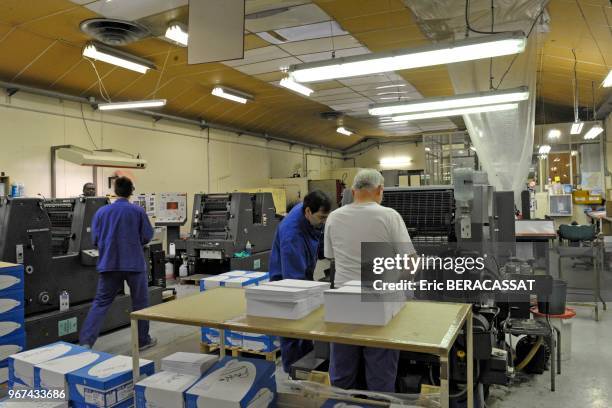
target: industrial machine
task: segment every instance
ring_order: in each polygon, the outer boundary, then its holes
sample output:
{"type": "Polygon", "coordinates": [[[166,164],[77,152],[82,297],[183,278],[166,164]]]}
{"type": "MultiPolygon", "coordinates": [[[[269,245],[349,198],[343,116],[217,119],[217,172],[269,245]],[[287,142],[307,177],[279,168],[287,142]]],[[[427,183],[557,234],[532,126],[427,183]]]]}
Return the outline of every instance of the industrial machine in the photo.
{"type": "MultiPolygon", "coordinates": [[[[107,197],[80,197],[65,199],[20,198],[1,198],[0,203],[0,260],[23,264],[25,272],[25,304],[27,347],[32,348],[59,340],[74,341],[78,339],[78,332],[95,295],[98,277],[95,267],[98,253],[91,240],[91,220],[98,209],[108,203],[107,197]],[[59,311],[59,296],[64,291],[69,294],[70,308],[64,311],[59,311]]],[[[130,296],[120,295],[115,300],[103,326],[103,332],[129,324],[130,296]]],[[[151,285],[149,297],[151,304],[161,303],[162,288],[151,285]]],[[[159,283],[159,279],[149,279],[153,282],[159,283]]]]}
{"type": "Polygon", "coordinates": [[[192,226],[189,238],[174,241],[177,258],[187,262],[190,274],[202,273],[216,274],[232,270],[267,270],[269,255],[278,221],[272,194],[267,192],[257,193],[247,193],[236,192],[224,194],[195,194],[192,215],[192,226]]]}

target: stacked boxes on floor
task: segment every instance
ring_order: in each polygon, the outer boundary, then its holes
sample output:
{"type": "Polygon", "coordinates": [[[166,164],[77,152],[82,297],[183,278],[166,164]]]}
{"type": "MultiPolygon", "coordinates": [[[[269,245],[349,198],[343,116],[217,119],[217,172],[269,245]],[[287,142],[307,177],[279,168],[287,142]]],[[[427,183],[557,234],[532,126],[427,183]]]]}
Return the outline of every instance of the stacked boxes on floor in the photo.
{"type": "Polygon", "coordinates": [[[0,262],[0,385],[5,383],[9,380],[8,357],[23,350],[25,346],[24,286],[24,270],[23,265],[12,264],[0,262]]]}
{"type": "MultiPolygon", "coordinates": [[[[192,364],[187,362],[192,359],[182,356],[169,356],[171,363],[166,364],[167,371],[162,371],[137,383],[135,387],[136,401],[136,408],[167,407],[189,408],[206,407],[258,407],[262,408],[275,406],[276,396],[275,364],[264,360],[225,357],[219,360],[215,358],[210,360],[204,365],[198,365],[198,370],[203,369],[203,375],[194,375],[192,364]],[[190,366],[181,369],[182,361],[190,366]],[[169,371],[173,368],[180,372],[169,371]]],[[[195,359],[201,355],[193,355],[195,359]]]]}
{"type": "MultiPolygon", "coordinates": [[[[70,402],[72,407],[86,407],[115,408],[132,407],[133,401],[132,358],[125,356],[117,356],[102,352],[95,351],[65,342],[59,342],[10,356],[9,361],[9,385],[12,390],[28,389],[61,391],[60,398],[70,402]]],[[[153,361],[141,359],[140,363],[141,375],[153,375],[155,370],[153,361]]]]}
{"type": "MultiPolygon", "coordinates": [[[[237,270],[201,279],[200,282],[200,291],[210,290],[218,288],[241,287],[249,287],[261,285],[269,281],[269,274],[265,272],[239,271],[237,270]]],[[[225,335],[225,347],[235,347],[254,351],[265,352],[269,352],[273,351],[279,347],[279,340],[277,336],[273,336],[251,333],[226,330],[225,335]]],[[[217,329],[204,327],[202,330],[202,342],[206,344],[213,345],[219,344],[219,332],[217,329]]]]}

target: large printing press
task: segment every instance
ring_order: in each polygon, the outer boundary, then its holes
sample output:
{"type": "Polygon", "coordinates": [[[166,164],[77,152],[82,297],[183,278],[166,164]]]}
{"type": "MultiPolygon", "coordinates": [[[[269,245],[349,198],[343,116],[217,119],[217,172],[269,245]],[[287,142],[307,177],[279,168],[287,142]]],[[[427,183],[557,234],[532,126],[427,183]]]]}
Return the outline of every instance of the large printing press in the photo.
{"type": "MultiPolygon", "coordinates": [[[[27,347],[33,348],[60,340],[75,342],[78,338],[78,331],[86,316],[96,292],[98,277],[95,267],[98,255],[97,250],[91,240],[91,221],[96,211],[110,201],[104,197],[80,197],[63,199],[23,198],[3,198],[0,202],[0,260],[24,265],[25,275],[25,304],[27,347]],[[69,298],[70,308],[60,312],[60,296],[63,292],[69,298]]],[[[161,303],[164,280],[163,267],[164,257],[160,243],[152,242],[145,250],[149,264],[149,298],[151,304],[161,303]]],[[[129,324],[130,298],[126,294],[118,296],[111,307],[101,331],[107,331],[129,324]]]]}

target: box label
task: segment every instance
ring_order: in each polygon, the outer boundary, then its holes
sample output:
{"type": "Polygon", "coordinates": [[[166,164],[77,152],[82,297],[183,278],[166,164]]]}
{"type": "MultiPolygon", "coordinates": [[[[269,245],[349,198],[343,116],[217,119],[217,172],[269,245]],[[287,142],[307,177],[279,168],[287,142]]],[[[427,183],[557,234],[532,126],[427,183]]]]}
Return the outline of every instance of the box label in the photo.
{"type": "Polygon", "coordinates": [[[254,259],[253,268],[256,270],[261,268],[261,261],[260,259],[256,259],[255,261],[254,259]]]}
{"type": "Polygon", "coordinates": [[[73,317],[73,318],[66,319],[64,320],[58,321],[58,336],[60,337],[68,335],[77,332],[77,317],[73,317]]]}

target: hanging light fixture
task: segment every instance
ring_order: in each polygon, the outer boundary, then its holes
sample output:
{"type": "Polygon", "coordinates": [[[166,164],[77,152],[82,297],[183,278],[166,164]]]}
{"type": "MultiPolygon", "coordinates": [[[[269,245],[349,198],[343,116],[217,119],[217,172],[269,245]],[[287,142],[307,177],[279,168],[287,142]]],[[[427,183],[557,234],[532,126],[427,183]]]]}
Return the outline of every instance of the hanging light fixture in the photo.
{"type": "Polygon", "coordinates": [[[86,45],[82,52],[83,56],[108,63],[114,65],[141,73],[145,73],[150,69],[154,68],[154,64],[149,61],[122,51],[97,43],[91,42],[86,45]]]}
{"type": "Polygon", "coordinates": [[[574,122],[571,126],[570,133],[572,135],[577,135],[581,133],[584,125],[584,123],[580,121],[579,116],[579,91],[577,81],[577,61],[576,54],[574,49],[572,49],[572,53],[574,58],[573,75],[573,94],[574,122]]]}

